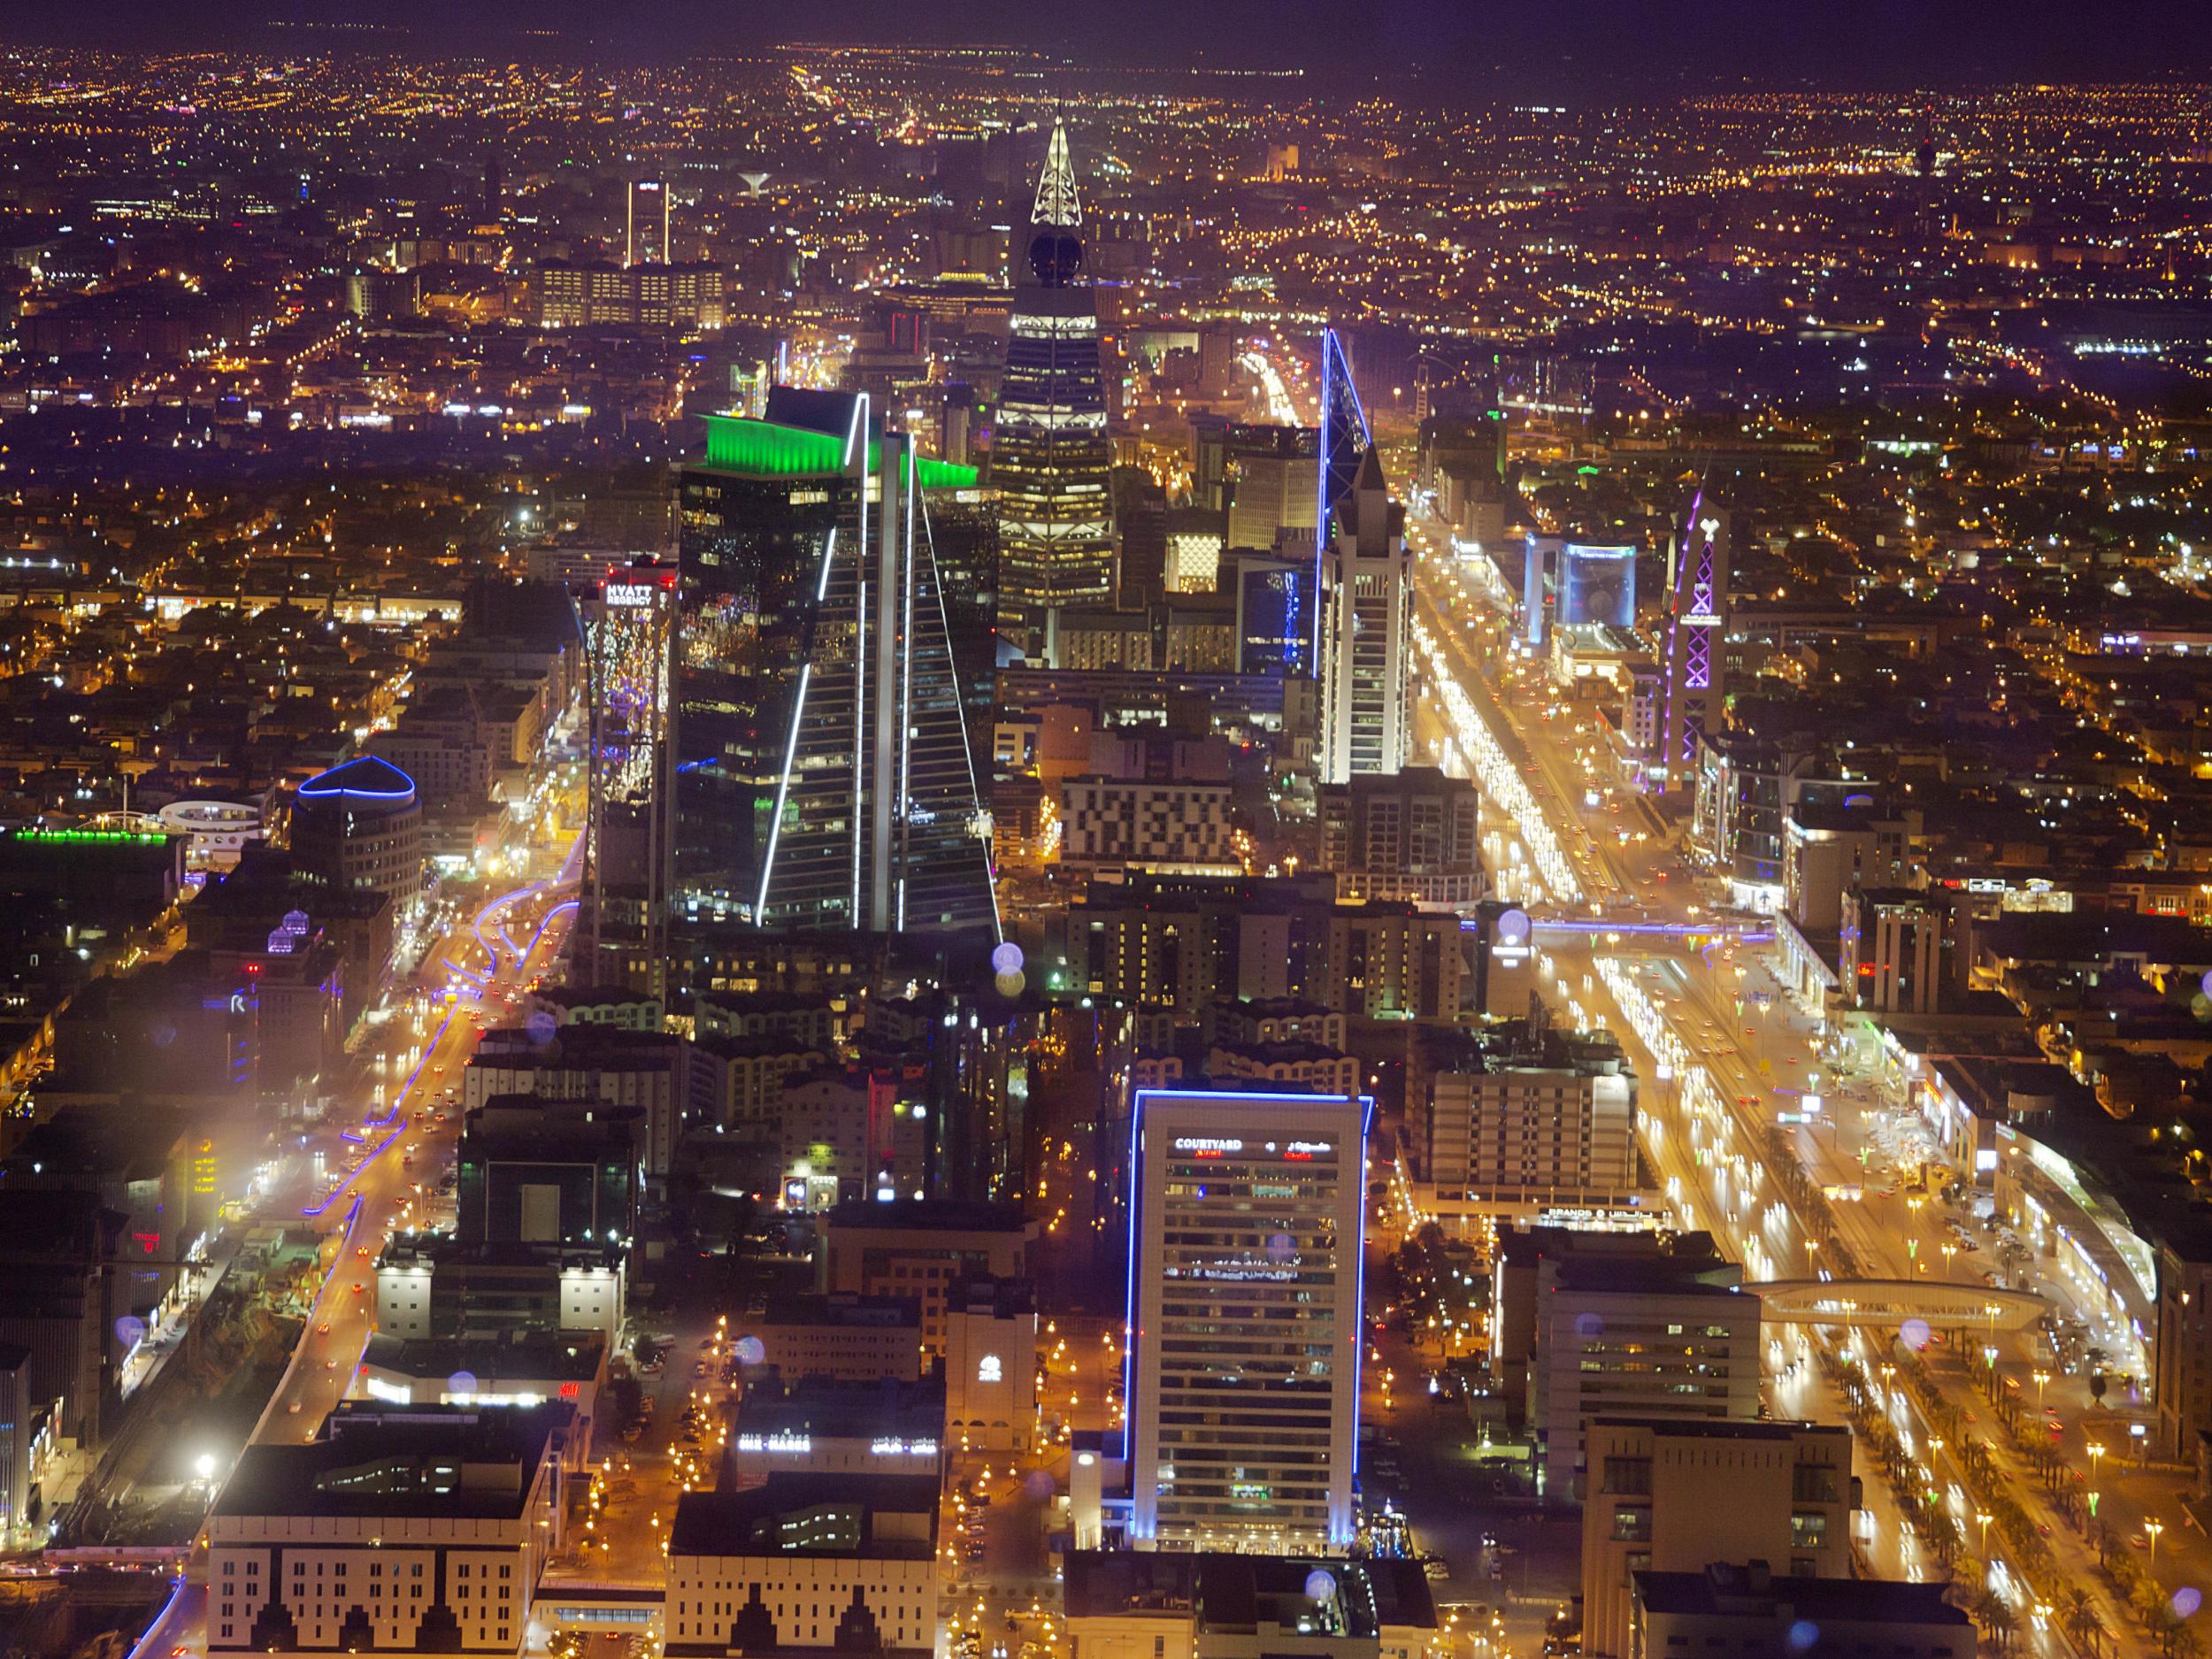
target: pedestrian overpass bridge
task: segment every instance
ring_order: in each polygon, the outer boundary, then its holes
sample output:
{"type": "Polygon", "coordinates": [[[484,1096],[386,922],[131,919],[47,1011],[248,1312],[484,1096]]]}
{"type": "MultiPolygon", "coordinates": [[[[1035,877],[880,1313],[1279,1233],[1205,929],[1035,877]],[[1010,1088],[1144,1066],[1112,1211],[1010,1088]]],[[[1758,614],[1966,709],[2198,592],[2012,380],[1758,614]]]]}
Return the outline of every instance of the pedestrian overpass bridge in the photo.
{"type": "Polygon", "coordinates": [[[1787,1279],[1744,1284],[1742,1292],[1760,1296],[1765,1322],[1894,1328],[1913,1318],[1924,1322],[1931,1330],[1967,1329],[2016,1331],[2032,1326],[2047,1310],[2045,1299],[2032,1293],[1939,1281],[1910,1279],[1787,1279]]]}

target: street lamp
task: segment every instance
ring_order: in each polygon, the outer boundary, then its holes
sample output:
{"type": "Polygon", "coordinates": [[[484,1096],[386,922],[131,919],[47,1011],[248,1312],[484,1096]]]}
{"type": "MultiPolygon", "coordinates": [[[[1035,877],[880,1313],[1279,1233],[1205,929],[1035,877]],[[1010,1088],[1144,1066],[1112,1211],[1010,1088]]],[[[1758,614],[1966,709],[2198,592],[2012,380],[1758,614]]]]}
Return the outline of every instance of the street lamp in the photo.
{"type": "Polygon", "coordinates": [[[2147,1518],[2143,1524],[2145,1532],[2148,1538],[2151,1566],[2154,1572],[2156,1553],[2159,1538],[2164,1529],[2164,1525],[2157,1520],[2147,1518]]]}
{"type": "Polygon", "coordinates": [[[2044,1392],[2053,1375],[2047,1371],[2038,1370],[2032,1373],[2032,1378],[2038,1388],[2038,1398],[2039,1410],[2044,1408],[2044,1392]]]}
{"type": "Polygon", "coordinates": [[[2093,1464],[2092,1485],[2096,1485],[2101,1474],[2101,1461],[2105,1453],[2106,1448],[2100,1442],[2089,1442],[2085,1448],[2093,1464]]]}
{"type": "Polygon", "coordinates": [[[1987,1528],[1993,1517],[1991,1513],[1985,1510],[1977,1510],[1975,1517],[1979,1527],[1981,1553],[1985,1563],[1987,1559],[1987,1528]]]}

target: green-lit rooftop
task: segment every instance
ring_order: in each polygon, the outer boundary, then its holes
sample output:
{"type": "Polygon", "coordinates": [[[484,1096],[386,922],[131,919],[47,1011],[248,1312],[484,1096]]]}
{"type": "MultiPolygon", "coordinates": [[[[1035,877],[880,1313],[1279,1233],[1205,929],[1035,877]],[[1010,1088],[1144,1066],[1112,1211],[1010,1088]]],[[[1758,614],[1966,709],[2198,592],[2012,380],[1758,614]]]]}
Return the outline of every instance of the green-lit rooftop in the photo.
{"type": "MultiPolygon", "coordinates": [[[[769,479],[834,475],[842,470],[846,440],[835,435],[749,417],[711,414],[704,416],[707,430],[705,466],[769,479]]],[[[918,459],[918,482],[924,489],[974,488],[979,484],[979,469],[920,456],[918,459]]],[[[872,472],[878,462],[880,444],[872,440],[867,463],[872,472]]]]}

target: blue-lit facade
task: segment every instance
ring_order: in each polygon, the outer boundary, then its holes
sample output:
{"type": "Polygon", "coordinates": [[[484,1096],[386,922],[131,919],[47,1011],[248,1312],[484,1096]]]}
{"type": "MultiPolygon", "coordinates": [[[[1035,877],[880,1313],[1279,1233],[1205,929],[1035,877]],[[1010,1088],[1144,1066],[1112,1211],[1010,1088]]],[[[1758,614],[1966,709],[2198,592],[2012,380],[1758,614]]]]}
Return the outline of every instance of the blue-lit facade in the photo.
{"type": "Polygon", "coordinates": [[[1140,1548],[1287,1551],[1349,1547],[1356,1532],[1355,1482],[1361,1353],[1365,1151],[1372,1104],[1350,1096],[1192,1089],[1139,1091],[1132,1117],[1129,1317],[1125,1397],[1128,1402],[1129,1541],[1140,1548]]]}
{"type": "Polygon", "coordinates": [[[1635,622],[1637,550],[1632,545],[1595,546],[1570,542],[1560,549],[1555,618],[1561,626],[1601,625],[1622,628],[1632,627],[1635,622]]]}
{"type": "Polygon", "coordinates": [[[1234,562],[1238,672],[1281,677],[1305,672],[1307,646],[1299,620],[1301,595],[1310,575],[1302,562],[1247,556],[1239,557],[1234,562]]]}

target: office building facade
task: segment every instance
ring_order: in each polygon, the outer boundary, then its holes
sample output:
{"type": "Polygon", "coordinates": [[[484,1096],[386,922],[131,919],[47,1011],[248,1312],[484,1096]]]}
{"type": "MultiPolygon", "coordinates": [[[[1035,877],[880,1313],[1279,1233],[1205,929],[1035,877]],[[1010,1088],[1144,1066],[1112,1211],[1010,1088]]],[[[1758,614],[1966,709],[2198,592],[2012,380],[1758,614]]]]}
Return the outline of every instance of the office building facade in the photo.
{"type": "Polygon", "coordinates": [[[1420,1186],[1436,1214],[1485,1215],[1529,1220],[1559,1211],[1634,1210],[1648,1202],[1655,1210],[1658,1194],[1643,1193],[1636,1137],[1637,1079],[1618,1044],[1603,1033],[1542,1033],[1518,1051],[1485,1054],[1473,1064],[1454,1064],[1436,1072],[1429,1087],[1420,1186]]]}
{"type": "Polygon", "coordinates": [[[1410,749],[1411,569],[1403,540],[1403,509],[1391,503],[1378,454],[1371,446],[1363,457],[1355,483],[1335,515],[1336,532],[1324,557],[1322,576],[1321,731],[1317,758],[1322,782],[1341,783],[1358,774],[1395,773],[1405,765],[1410,749]]]}
{"type": "Polygon", "coordinates": [[[1624,1414],[1749,1423],[1759,1411],[1761,1303],[1756,1296],[1718,1286],[1665,1282],[1666,1276],[1643,1273],[1625,1264],[1571,1263],[1558,1274],[1538,1310],[1530,1372],[1530,1421],[1537,1431],[1542,1491],[1565,1498],[1588,1492],[1587,1425],[1596,1416],[1624,1414]]]}
{"type": "Polygon", "coordinates": [[[1589,1429],[1590,1487],[1583,1515],[1584,1652],[1595,1659],[1630,1659],[1632,1580],[1640,1572],[1701,1573],[1711,1563],[1757,1560],[1795,1578],[1844,1578],[1851,1573],[1849,1525],[1853,1500],[1851,1437],[1847,1426],[1796,1422],[1702,1424],[1605,1417],[1589,1429]]]}
{"type": "Polygon", "coordinates": [[[1356,1097],[1194,1090],[1140,1091],[1133,1117],[1131,1289],[1128,1350],[1130,1540],[1139,1547],[1201,1549],[1345,1548],[1355,1532],[1353,1487],[1361,1346],[1361,1254],[1368,1103],[1356,1097]]]}
{"type": "Polygon", "coordinates": [[[1323,785],[1317,793],[1321,836],[1320,868],[1336,878],[1339,900],[1400,899],[1433,906],[1471,905],[1483,898],[1486,884],[1480,850],[1479,795],[1471,780],[1449,777],[1435,767],[1408,767],[1392,774],[1356,777],[1345,783],[1323,785]]]}
{"type": "Polygon", "coordinates": [[[670,257],[671,198],[665,180],[641,179],[628,182],[626,196],[625,265],[630,266],[666,263],[670,257]]]}
{"type": "Polygon", "coordinates": [[[289,844],[301,873],[341,891],[380,893],[397,906],[421,889],[423,876],[421,809],[414,780],[389,763],[365,755],[324,772],[301,785],[292,804],[289,844]]]}
{"type": "Polygon", "coordinates": [[[1000,491],[1001,535],[1000,634],[1027,652],[1041,648],[1048,615],[1056,609],[1103,607],[1113,602],[1117,559],[1109,476],[1110,463],[1096,304],[1083,265],[1079,194],[1064,126],[1055,125],[1033,210],[1027,273],[1017,288],[1006,363],[995,418],[992,480],[1000,491]]]}
{"type": "Polygon", "coordinates": [[[525,1647],[541,1566],[563,1546],[567,1508],[563,1489],[575,1414],[561,1403],[524,1409],[345,1404],[309,1445],[256,1445],[244,1451],[207,1517],[206,1632],[208,1651],[293,1654],[383,1651],[519,1655],[525,1647]]]}
{"type": "Polygon", "coordinates": [[[678,647],[675,907],[683,915],[787,931],[996,929],[990,865],[964,716],[962,666],[955,664],[930,522],[932,493],[974,489],[975,472],[919,457],[910,435],[878,435],[867,396],[778,390],[771,396],[772,420],[710,417],[705,459],[683,469],[678,647]]]}

